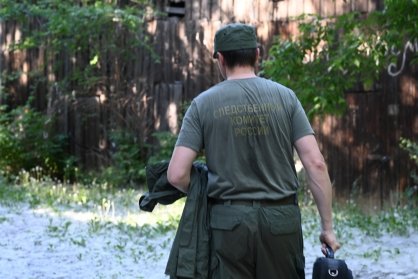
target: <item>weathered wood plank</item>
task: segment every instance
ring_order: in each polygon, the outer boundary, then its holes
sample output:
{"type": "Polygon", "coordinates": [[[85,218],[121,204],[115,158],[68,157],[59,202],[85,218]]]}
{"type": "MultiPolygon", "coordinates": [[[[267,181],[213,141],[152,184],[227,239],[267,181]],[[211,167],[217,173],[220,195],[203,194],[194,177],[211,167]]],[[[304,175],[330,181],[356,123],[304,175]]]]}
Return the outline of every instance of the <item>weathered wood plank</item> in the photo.
{"type": "Polygon", "coordinates": [[[211,11],[212,13],[211,4],[211,0],[201,0],[200,18],[201,19],[210,20],[211,18],[211,11]]]}
{"type": "Polygon", "coordinates": [[[191,15],[190,19],[195,20],[199,20],[201,17],[201,1],[203,0],[197,0],[193,1],[190,1],[191,9],[191,15]]]}
{"type": "Polygon", "coordinates": [[[335,16],[336,12],[336,3],[333,1],[325,1],[321,0],[321,13],[320,11],[321,16],[326,17],[330,17],[335,16]]]}
{"type": "Polygon", "coordinates": [[[169,92],[169,103],[167,108],[166,109],[166,119],[168,126],[168,130],[172,132],[173,133],[178,133],[179,129],[179,125],[178,116],[181,110],[183,90],[183,86],[182,82],[175,82],[174,84],[170,84],[169,87],[170,88],[169,92]]]}
{"type": "Polygon", "coordinates": [[[291,18],[295,17],[304,13],[304,8],[303,1],[293,1],[289,0],[287,6],[287,15],[288,19],[289,17],[291,18]]]}
{"type": "Polygon", "coordinates": [[[213,21],[219,21],[221,18],[221,12],[220,1],[223,1],[221,0],[211,0],[210,2],[209,0],[210,10],[211,8],[210,16],[210,20],[213,21]]]}
{"type": "Polygon", "coordinates": [[[254,1],[245,0],[241,0],[239,1],[233,1],[233,6],[232,13],[233,11],[234,20],[240,22],[247,22],[245,23],[251,22],[254,17],[253,11],[253,7],[254,1]]]}
{"type": "Polygon", "coordinates": [[[227,23],[229,22],[233,22],[237,19],[235,19],[235,15],[233,13],[234,6],[233,5],[233,1],[227,0],[219,0],[220,2],[220,8],[221,8],[220,12],[220,16],[221,22],[227,23]]]}
{"type": "Polygon", "coordinates": [[[335,1],[336,9],[335,8],[336,15],[340,15],[347,12],[351,11],[351,0],[349,1],[339,0],[337,0],[335,1]]]}
{"type": "Polygon", "coordinates": [[[289,1],[287,0],[283,1],[282,1],[275,3],[276,7],[276,11],[275,15],[274,20],[288,20],[289,14],[288,5],[289,7],[289,1]]]}
{"type": "Polygon", "coordinates": [[[369,11],[369,0],[356,0],[358,1],[354,1],[354,10],[359,11],[357,12],[365,13],[369,11]]]}
{"type": "Polygon", "coordinates": [[[304,13],[307,14],[319,14],[319,13],[316,6],[314,4],[312,0],[303,0],[303,5],[304,13]]]}

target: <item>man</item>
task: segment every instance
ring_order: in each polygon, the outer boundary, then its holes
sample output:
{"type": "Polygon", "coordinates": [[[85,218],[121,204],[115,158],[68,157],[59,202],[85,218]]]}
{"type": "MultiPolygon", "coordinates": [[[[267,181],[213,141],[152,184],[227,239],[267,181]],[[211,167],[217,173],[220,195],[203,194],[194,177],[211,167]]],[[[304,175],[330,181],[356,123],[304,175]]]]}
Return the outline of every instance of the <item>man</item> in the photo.
{"type": "Polygon", "coordinates": [[[204,149],[208,171],[208,196],[212,204],[210,221],[211,233],[211,278],[305,278],[302,234],[300,214],[296,199],[298,183],[293,157],[293,148],[295,148],[305,168],[309,187],[312,192],[320,214],[322,229],[320,235],[323,253],[328,244],[335,252],[340,246],[333,231],[331,202],[332,198],[331,185],[326,165],[319,149],[312,129],[298,99],[291,90],[275,82],[255,76],[255,67],[259,54],[255,30],[252,26],[241,24],[229,24],[217,31],[215,38],[215,47],[214,56],[217,60],[220,72],[226,80],[205,91],[193,100],[184,118],[177,142],[167,172],[169,183],[184,192],[188,191],[192,163],[200,151],[204,149]]]}

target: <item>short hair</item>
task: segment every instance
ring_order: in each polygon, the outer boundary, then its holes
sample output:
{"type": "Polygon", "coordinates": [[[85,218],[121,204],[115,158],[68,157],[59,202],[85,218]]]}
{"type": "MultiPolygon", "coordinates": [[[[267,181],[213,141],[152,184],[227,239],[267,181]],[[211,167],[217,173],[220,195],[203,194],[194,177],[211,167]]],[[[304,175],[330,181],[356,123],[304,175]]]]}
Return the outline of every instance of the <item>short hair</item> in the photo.
{"type": "Polygon", "coordinates": [[[223,56],[227,67],[229,68],[233,68],[237,66],[248,66],[255,67],[257,56],[257,48],[248,48],[250,49],[245,49],[226,51],[219,51],[223,56]]]}

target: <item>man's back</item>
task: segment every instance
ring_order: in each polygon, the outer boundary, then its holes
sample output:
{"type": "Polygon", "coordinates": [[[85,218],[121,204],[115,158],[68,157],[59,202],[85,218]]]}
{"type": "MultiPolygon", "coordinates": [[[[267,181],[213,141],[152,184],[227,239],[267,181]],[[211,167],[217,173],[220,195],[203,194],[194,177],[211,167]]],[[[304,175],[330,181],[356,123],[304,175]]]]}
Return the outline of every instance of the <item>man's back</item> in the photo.
{"type": "Polygon", "coordinates": [[[184,122],[180,135],[179,142],[189,142],[197,149],[204,148],[209,172],[208,192],[210,197],[218,199],[280,199],[295,193],[298,186],[297,178],[293,160],[293,142],[300,137],[313,133],[302,108],[294,93],[289,89],[277,83],[261,78],[255,77],[246,79],[232,80],[227,80],[211,88],[197,97],[193,102],[184,122]]]}

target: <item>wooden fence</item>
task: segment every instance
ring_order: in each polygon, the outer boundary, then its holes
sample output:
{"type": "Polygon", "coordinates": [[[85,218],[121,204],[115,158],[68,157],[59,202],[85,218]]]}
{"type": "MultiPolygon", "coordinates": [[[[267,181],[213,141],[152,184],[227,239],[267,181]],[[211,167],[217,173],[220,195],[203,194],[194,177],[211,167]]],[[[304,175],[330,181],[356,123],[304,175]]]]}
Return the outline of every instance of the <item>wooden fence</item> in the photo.
{"type": "Polygon", "coordinates": [[[331,176],[338,194],[345,199],[352,198],[363,200],[363,204],[381,207],[386,203],[393,205],[402,202],[402,198],[398,194],[405,191],[407,187],[412,185],[410,178],[411,171],[416,168],[405,152],[399,148],[400,137],[418,141],[418,101],[417,85],[418,71],[417,67],[411,65],[406,68],[401,76],[395,78],[385,74],[382,79],[381,86],[378,90],[369,92],[358,92],[345,94],[348,104],[347,112],[341,117],[326,117],[321,120],[317,119],[314,124],[323,151],[328,163],[331,176]]]}
{"type": "MultiPolygon", "coordinates": [[[[355,10],[366,13],[383,7],[383,0],[287,0],[283,1],[259,0],[201,0],[197,1],[157,0],[155,4],[157,9],[165,11],[167,15],[154,18],[147,23],[147,31],[161,62],[152,61],[149,51],[137,48],[135,61],[126,65],[122,74],[114,64],[102,70],[103,83],[88,92],[75,91],[70,94],[63,94],[54,82],[63,78],[70,67],[82,67],[82,63],[88,63],[88,58],[79,58],[76,66],[64,52],[56,59],[61,61],[62,67],[57,71],[52,71],[42,63],[48,51],[41,49],[18,53],[8,52],[6,47],[19,36],[19,26],[13,23],[3,22],[0,28],[2,53],[0,66],[2,71],[21,70],[21,76],[17,82],[8,84],[8,89],[13,95],[15,104],[23,103],[32,85],[28,72],[41,67],[40,72],[46,73],[48,80],[37,87],[36,94],[37,106],[60,119],[56,129],[69,135],[71,140],[71,151],[78,157],[85,167],[94,168],[108,163],[108,153],[112,144],[109,140],[109,132],[120,127],[132,130],[141,142],[152,142],[151,134],[155,131],[179,131],[178,115],[182,103],[189,101],[199,93],[220,81],[220,75],[212,57],[214,34],[221,25],[231,22],[243,22],[256,25],[258,38],[264,47],[264,57],[275,36],[290,36],[298,31],[294,17],[304,13],[315,13],[324,16],[332,16],[355,10]]],[[[373,92],[360,92],[347,94],[349,109],[343,117],[328,117],[316,120],[314,126],[323,151],[327,160],[337,195],[347,198],[354,193],[366,193],[367,197],[378,195],[380,200],[387,199],[393,191],[405,189],[409,183],[409,173],[413,167],[406,154],[397,147],[400,136],[417,140],[418,130],[417,101],[417,69],[408,64],[399,77],[384,76],[380,88],[373,92]]],[[[109,57],[108,61],[115,61],[117,57],[109,57]]]]}

